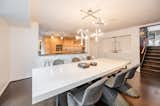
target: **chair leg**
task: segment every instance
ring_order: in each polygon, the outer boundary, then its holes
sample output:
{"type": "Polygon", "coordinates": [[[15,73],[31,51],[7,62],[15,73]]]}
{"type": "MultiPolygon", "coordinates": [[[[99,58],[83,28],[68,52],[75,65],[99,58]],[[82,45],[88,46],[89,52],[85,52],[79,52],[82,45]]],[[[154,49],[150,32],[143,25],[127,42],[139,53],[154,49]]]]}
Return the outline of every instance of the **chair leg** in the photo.
{"type": "Polygon", "coordinates": [[[135,98],[139,98],[140,97],[138,93],[131,85],[126,82],[127,83],[125,83],[119,88],[118,89],[119,91],[131,97],[135,98]]]}
{"type": "Polygon", "coordinates": [[[59,102],[60,106],[67,106],[67,93],[66,92],[59,95],[59,100],[60,104],[59,102]]]}
{"type": "Polygon", "coordinates": [[[106,86],[103,90],[103,94],[101,99],[106,105],[111,106],[129,106],[128,102],[118,93],[119,92],[111,88],[107,87],[106,86]]]}
{"type": "Polygon", "coordinates": [[[59,96],[58,95],[55,97],[56,101],[56,106],[59,106],[59,96]]]}
{"type": "Polygon", "coordinates": [[[72,94],[68,93],[67,96],[67,102],[68,106],[78,106],[78,105],[74,100],[72,94]]]}

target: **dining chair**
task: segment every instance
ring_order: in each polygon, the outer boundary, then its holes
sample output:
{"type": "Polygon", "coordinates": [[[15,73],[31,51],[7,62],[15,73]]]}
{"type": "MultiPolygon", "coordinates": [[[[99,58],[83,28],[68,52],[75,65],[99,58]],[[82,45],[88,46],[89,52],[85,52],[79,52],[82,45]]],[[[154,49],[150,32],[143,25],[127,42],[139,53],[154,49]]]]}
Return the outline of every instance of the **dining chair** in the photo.
{"type": "Polygon", "coordinates": [[[88,56],[87,55],[86,60],[92,60],[92,56],[88,56]]]}
{"type": "Polygon", "coordinates": [[[108,79],[105,83],[105,86],[103,90],[103,95],[101,99],[103,102],[109,106],[129,106],[128,102],[124,99],[116,89],[117,88],[118,88],[124,83],[125,77],[127,73],[127,72],[126,70],[122,70],[122,71],[118,73],[113,77],[113,76],[108,79]]]}
{"type": "Polygon", "coordinates": [[[77,57],[74,57],[72,60],[72,62],[79,62],[81,60],[77,57]]]}
{"type": "Polygon", "coordinates": [[[94,104],[98,102],[102,95],[104,85],[105,81],[109,78],[105,77],[101,79],[90,85],[84,86],[82,88],[76,89],[72,91],[67,94],[68,106],[94,106],[94,104]]]}
{"type": "Polygon", "coordinates": [[[127,82],[128,79],[132,79],[134,76],[136,72],[136,71],[140,65],[138,64],[134,66],[128,69],[127,68],[127,73],[125,79],[125,83],[122,84],[120,88],[118,88],[119,91],[131,97],[138,98],[139,96],[138,92],[127,82]]]}
{"type": "Polygon", "coordinates": [[[58,59],[54,61],[53,64],[53,65],[57,65],[64,64],[64,60],[58,59]]]}
{"type": "MultiPolygon", "coordinates": [[[[58,95],[55,97],[56,105],[57,106],[59,106],[61,104],[62,105],[61,101],[64,101],[65,99],[65,93],[58,95]]],[[[57,60],[54,60],[53,65],[57,65],[64,64],[64,60],[59,59],[55,59],[57,60]]]]}

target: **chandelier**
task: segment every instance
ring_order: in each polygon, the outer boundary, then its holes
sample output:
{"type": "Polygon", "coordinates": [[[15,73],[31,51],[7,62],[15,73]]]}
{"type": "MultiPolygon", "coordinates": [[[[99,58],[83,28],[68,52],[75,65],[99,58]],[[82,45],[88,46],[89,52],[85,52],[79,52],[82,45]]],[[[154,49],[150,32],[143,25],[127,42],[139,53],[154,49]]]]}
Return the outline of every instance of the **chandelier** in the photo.
{"type": "Polygon", "coordinates": [[[94,37],[95,41],[97,42],[99,38],[99,37],[103,35],[103,33],[101,29],[101,28],[104,24],[104,22],[101,17],[97,16],[96,17],[96,13],[100,12],[102,10],[98,9],[94,11],[91,9],[86,10],[88,11],[80,10],[82,13],[85,13],[85,16],[82,17],[82,21],[83,20],[90,17],[91,18],[95,20],[90,24],[93,24],[95,27],[95,31],[93,33],[89,33],[89,30],[87,29],[80,29],[78,32],[78,33],[80,36],[81,41],[83,41],[84,38],[85,40],[89,38],[90,37],[94,37]]]}

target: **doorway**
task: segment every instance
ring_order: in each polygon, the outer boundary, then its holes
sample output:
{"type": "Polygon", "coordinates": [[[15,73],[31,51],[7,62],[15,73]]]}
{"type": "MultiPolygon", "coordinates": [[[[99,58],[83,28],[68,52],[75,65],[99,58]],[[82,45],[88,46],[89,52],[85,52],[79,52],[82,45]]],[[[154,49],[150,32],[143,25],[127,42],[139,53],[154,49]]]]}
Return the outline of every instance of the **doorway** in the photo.
{"type": "Polygon", "coordinates": [[[147,46],[160,46],[160,25],[153,25],[155,26],[150,26],[146,29],[148,29],[147,39],[148,37],[148,42],[147,46]]]}

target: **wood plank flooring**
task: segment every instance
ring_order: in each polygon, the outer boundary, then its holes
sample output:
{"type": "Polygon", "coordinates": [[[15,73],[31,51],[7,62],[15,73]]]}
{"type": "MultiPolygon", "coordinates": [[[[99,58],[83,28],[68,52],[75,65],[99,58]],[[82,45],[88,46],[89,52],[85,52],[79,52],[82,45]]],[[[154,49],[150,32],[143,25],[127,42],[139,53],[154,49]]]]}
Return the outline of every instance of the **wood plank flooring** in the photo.
{"type": "Polygon", "coordinates": [[[31,106],[32,94],[32,80],[31,78],[29,79],[21,80],[19,81],[11,82],[3,94],[0,98],[0,106],[31,106]]]}
{"type": "MultiPolygon", "coordinates": [[[[137,72],[135,78],[129,81],[129,83],[140,93],[141,97],[138,99],[131,98],[124,95],[125,99],[129,102],[131,106],[160,106],[160,78],[158,79],[157,77],[156,79],[148,76],[142,75],[141,74],[137,72]]],[[[32,106],[31,103],[32,84],[32,79],[26,79],[24,80],[18,81],[10,83],[8,87],[4,93],[0,98],[0,106],[32,106]]],[[[47,100],[39,103],[33,106],[55,106],[53,97],[52,99],[47,100]]],[[[95,105],[97,106],[107,106],[100,102],[95,105]]]]}

